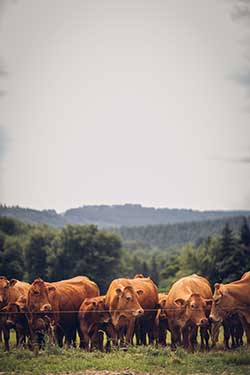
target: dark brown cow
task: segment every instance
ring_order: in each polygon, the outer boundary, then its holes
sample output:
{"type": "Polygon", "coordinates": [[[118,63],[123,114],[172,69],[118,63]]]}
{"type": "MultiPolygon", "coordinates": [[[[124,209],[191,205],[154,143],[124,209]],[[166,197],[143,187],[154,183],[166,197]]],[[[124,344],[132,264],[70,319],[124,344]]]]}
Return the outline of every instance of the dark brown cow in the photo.
{"type": "MultiPolygon", "coordinates": [[[[25,296],[20,296],[15,303],[10,303],[2,309],[6,312],[5,318],[6,316],[5,324],[7,328],[11,329],[11,328],[15,329],[17,338],[17,347],[23,344],[24,346],[26,343],[26,338],[29,338],[29,344],[31,339],[30,334],[29,326],[27,317],[27,313],[26,304],[27,300],[25,296]]],[[[9,346],[9,344],[6,345],[9,346]]]]}
{"type": "MultiPolygon", "coordinates": [[[[6,317],[4,309],[8,304],[14,303],[21,297],[27,297],[28,291],[31,284],[14,279],[9,280],[4,276],[0,276],[0,309],[2,313],[4,313],[1,317],[2,327],[4,336],[5,350],[8,351],[9,349],[9,345],[10,327],[6,323],[6,317]]],[[[18,332],[16,332],[17,344],[18,345],[19,338],[18,337],[18,332]]]]}
{"type": "Polygon", "coordinates": [[[175,347],[176,343],[181,343],[181,335],[182,337],[182,343],[185,348],[193,350],[196,340],[198,327],[204,328],[201,331],[201,347],[203,350],[204,344],[204,338],[206,341],[206,346],[208,346],[208,335],[207,331],[208,325],[208,318],[212,301],[212,294],[210,286],[206,279],[194,274],[193,275],[181,278],[181,279],[174,283],[169,292],[167,299],[167,312],[169,328],[171,332],[171,342],[173,347],[175,347]]]}
{"type": "Polygon", "coordinates": [[[163,346],[166,346],[166,338],[168,327],[168,320],[166,312],[167,294],[165,293],[160,293],[158,294],[159,302],[159,306],[160,306],[157,312],[154,325],[154,336],[156,340],[156,344],[158,345],[159,344],[163,346]]]}
{"type": "Polygon", "coordinates": [[[99,295],[99,288],[95,283],[86,277],[82,276],[78,276],[71,279],[50,283],[45,282],[41,279],[36,279],[31,286],[28,296],[27,305],[30,313],[32,313],[32,327],[34,326],[37,319],[41,319],[44,315],[48,316],[54,323],[56,327],[56,334],[59,346],[63,346],[63,336],[65,336],[67,346],[75,343],[76,331],[79,327],[78,322],[78,312],[82,302],[87,297],[94,297],[99,295]]]}
{"type": "Polygon", "coordinates": [[[125,340],[126,344],[132,343],[131,342],[134,331],[136,318],[143,315],[144,311],[142,307],[139,302],[138,297],[144,291],[140,290],[136,291],[133,286],[130,279],[120,278],[112,281],[108,289],[106,296],[106,303],[109,309],[111,316],[113,325],[118,333],[120,340],[125,333],[125,340]]]}
{"type": "Polygon", "coordinates": [[[213,302],[211,311],[210,316],[211,321],[216,325],[220,324],[234,313],[238,314],[241,320],[241,322],[246,333],[247,339],[248,344],[250,344],[250,272],[246,272],[241,279],[227,284],[220,284],[216,283],[213,298],[213,302]]]}
{"type": "Polygon", "coordinates": [[[108,338],[107,347],[109,351],[110,346],[110,342],[111,338],[114,338],[115,332],[114,328],[111,322],[111,316],[109,312],[108,308],[105,303],[105,296],[101,296],[97,297],[91,298],[86,298],[81,305],[79,311],[80,330],[81,330],[83,340],[79,346],[88,350],[96,348],[103,351],[103,333],[106,332],[108,338]]]}
{"type": "Polygon", "coordinates": [[[138,300],[140,304],[144,311],[144,314],[136,319],[136,329],[135,329],[137,345],[144,344],[142,345],[147,345],[147,335],[149,344],[152,344],[154,339],[154,324],[157,313],[157,310],[159,306],[158,295],[158,291],[157,287],[154,283],[150,277],[144,279],[143,275],[138,275],[129,281],[138,295],[138,300]]]}

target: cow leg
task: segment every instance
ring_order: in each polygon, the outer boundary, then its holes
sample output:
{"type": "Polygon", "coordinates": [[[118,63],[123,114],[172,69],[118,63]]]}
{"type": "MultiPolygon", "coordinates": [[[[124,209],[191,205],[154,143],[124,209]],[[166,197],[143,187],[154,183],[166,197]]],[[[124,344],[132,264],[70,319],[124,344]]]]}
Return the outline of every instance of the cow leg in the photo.
{"type": "Polygon", "coordinates": [[[197,337],[198,327],[195,325],[190,327],[189,336],[189,350],[190,348],[191,352],[194,352],[195,348],[195,347],[197,344],[197,337]]]}
{"type": "Polygon", "coordinates": [[[176,349],[177,344],[181,345],[181,332],[179,327],[178,326],[174,326],[170,329],[171,333],[171,347],[172,349],[176,349]]]}
{"type": "Polygon", "coordinates": [[[3,328],[4,344],[4,349],[5,351],[9,351],[9,343],[10,333],[10,329],[4,325],[3,328]]]}
{"type": "Polygon", "coordinates": [[[126,344],[131,344],[131,340],[134,332],[135,323],[135,319],[131,319],[127,328],[126,336],[125,341],[126,344]]]}
{"type": "Polygon", "coordinates": [[[200,329],[200,333],[201,341],[200,350],[203,351],[206,349],[207,350],[209,349],[209,345],[208,344],[209,338],[208,329],[205,327],[201,327],[200,329]]]}
{"type": "Polygon", "coordinates": [[[182,344],[184,348],[184,349],[188,349],[189,347],[189,327],[185,326],[186,327],[183,327],[181,331],[182,335],[182,344]]]}
{"type": "Polygon", "coordinates": [[[3,333],[2,327],[0,327],[0,343],[4,342],[3,341],[3,337],[2,339],[3,333]]]}
{"type": "Polygon", "coordinates": [[[107,337],[106,351],[110,351],[111,349],[111,342],[112,340],[112,344],[116,347],[118,346],[118,337],[117,332],[113,324],[111,322],[107,324],[105,329],[107,337]]]}
{"type": "Polygon", "coordinates": [[[64,333],[60,327],[56,326],[55,329],[55,334],[57,342],[60,348],[61,347],[62,349],[63,345],[63,341],[64,333]]]}
{"type": "Polygon", "coordinates": [[[166,346],[166,335],[167,331],[166,330],[165,323],[164,321],[160,321],[159,324],[159,329],[158,340],[160,345],[165,346],[166,346]]]}
{"type": "Polygon", "coordinates": [[[229,323],[223,323],[224,333],[224,348],[225,350],[229,350],[229,346],[230,332],[230,328],[228,324],[229,323]]]}

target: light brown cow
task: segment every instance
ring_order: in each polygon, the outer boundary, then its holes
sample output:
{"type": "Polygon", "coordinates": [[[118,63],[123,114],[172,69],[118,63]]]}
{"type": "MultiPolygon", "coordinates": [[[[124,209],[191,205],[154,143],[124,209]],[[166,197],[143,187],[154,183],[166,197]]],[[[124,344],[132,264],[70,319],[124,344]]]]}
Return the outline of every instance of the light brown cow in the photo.
{"type": "Polygon", "coordinates": [[[44,282],[42,279],[36,279],[32,284],[28,294],[27,305],[30,313],[32,313],[32,326],[35,326],[36,320],[46,315],[50,317],[55,322],[57,339],[60,346],[63,346],[63,336],[65,336],[67,346],[75,343],[76,329],[79,329],[78,320],[78,312],[82,302],[87,297],[94,297],[100,295],[98,286],[92,281],[86,277],[82,276],[79,276],[74,278],[51,283],[44,282]]]}
{"type": "Polygon", "coordinates": [[[136,319],[136,329],[135,329],[137,345],[141,344],[146,345],[147,343],[147,335],[149,344],[152,344],[154,339],[154,331],[153,333],[155,319],[157,314],[157,310],[159,306],[158,295],[158,289],[150,277],[144,278],[143,275],[137,275],[129,281],[138,295],[138,300],[140,304],[144,311],[144,314],[136,319]]]}
{"type": "Polygon", "coordinates": [[[105,303],[105,296],[98,296],[100,297],[86,298],[80,306],[79,313],[80,328],[82,335],[82,340],[79,347],[89,350],[96,348],[103,351],[103,332],[106,332],[108,339],[107,344],[109,350],[111,337],[114,339],[115,331],[113,326],[112,326],[110,313],[105,303]]]}
{"type": "Polygon", "coordinates": [[[126,335],[125,340],[126,344],[130,344],[133,336],[136,318],[143,315],[144,311],[139,302],[138,296],[144,292],[141,289],[137,291],[134,288],[131,282],[131,279],[121,278],[112,281],[108,289],[106,296],[106,303],[109,309],[112,318],[112,322],[121,339],[124,334],[126,335]]]}
{"type": "Polygon", "coordinates": [[[206,279],[194,274],[193,275],[181,278],[181,279],[174,283],[169,292],[167,299],[167,312],[169,328],[171,332],[171,343],[174,348],[177,343],[182,343],[185,348],[193,350],[196,340],[198,327],[205,328],[201,332],[202,344],[201,342],[202,349],[204,346],[204,337],[206,341],[206,345],[208,345],[208,334],[206,329],[208,326],[208,318],[212,301],[212,294],[210,286],[206,279]]]}
{"type": "MultiPolygon", "coordinates": [[[[18,298],[22,297],[27,297],[28,291],[31,284],[14,279],[9,280],[4,276],[0,276],[0,310],[4,311],[3,309],[9,304],[16,302],[18,298]]],[[[6,323],[6,318],[5,314],[1,316],[1,321],[3,332],[4,338],[5,350],[8,351],[9,349],[9,345],[10,327],[6,323]]],[[[19,341],[18,332],[16,332],[17,346],[19,341]]]]}
{"type": "Polygon", "coordinates": [[[213,302],[211,311],[210,316],[212,323],[217,325],[229,317],[234,313],[238,313],[247,336],[247,341],[250,345],[250,272],[246,272],[241,279],[227,284],[220,284],[216,283],[213,298],[213,302]]]}

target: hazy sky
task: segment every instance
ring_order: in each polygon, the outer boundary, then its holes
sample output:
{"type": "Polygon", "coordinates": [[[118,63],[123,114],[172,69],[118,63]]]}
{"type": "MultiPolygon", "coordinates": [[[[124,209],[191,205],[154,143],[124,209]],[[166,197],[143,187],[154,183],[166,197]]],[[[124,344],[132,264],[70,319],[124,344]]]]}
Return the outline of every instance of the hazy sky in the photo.
{"type": "Polygon", "coordinates": [[[42,209],[55,207],[58,211],[85,204],[109,204],[140,203],[146,206],[204,209],[250,209],[250,67],[247,45],[250,33],[250,12],[249,1],[203,0],[52,0],[1,0],[0,35],[0,54],[2,71],[8,72],[0,77],[0,105],[0,172],[1,176],[0,197],[2,203],[42,209]]]}

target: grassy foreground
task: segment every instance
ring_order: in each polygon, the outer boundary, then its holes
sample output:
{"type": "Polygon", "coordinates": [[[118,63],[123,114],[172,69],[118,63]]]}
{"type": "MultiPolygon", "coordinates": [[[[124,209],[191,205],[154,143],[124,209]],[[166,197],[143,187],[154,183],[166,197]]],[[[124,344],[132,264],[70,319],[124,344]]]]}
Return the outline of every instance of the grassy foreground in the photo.
{"type": "Polygon", "coordinates": [[[48,347],[37,356],[32,352],[21,349],[17,350],[13,349],[8,353],[4,353],[2,346],[0,350],[0,374],[27,374],[38,375],[68,373],[74,373],[87,370],[106,370],[113,371],[126,370],[126,373],[133,371],[142,373],[175,375],[178,374],[221,374],[225,375],[234,374],[240,375],[250,374],[250,348],[244,347],[233,351],[227,352],[220,350],[214,350],[207,353],[203,353],[197,352],[193,354],[188,353],[181,349],[174,353],[168,348],[140,347],[131,347],[125,352],[121,350],[114,351],[110,353],[103,353],[97,352],[87,353],[78,349],[71,349],[67,350],[56,347],[48,347]]]}

